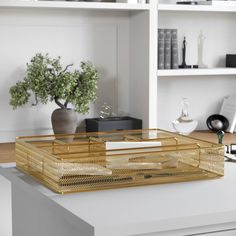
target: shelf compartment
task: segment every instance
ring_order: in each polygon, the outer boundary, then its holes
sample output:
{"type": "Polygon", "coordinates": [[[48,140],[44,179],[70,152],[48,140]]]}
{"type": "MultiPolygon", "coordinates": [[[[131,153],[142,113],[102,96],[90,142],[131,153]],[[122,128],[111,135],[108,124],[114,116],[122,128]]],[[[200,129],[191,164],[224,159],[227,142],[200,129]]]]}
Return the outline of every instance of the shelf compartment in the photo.
{"type": "Polygon", "coordinates": [[[60,193],[78,192],[136,186],[145,185],[158,184],[216,178],[224,175],[224,146],[192,138],[161,130],[152,129],[150,130],[138,130],[92,133],[93,132],[68,135],[23,137],[16,139],[16,162],[17,168],[36,179],[54,191],[60,193]]]}
{"type": "Polygon", "coordinates": [[[209,68],[205,69],[189,69],[163,70],[158,70],[157,74],[159,77],[163,77],[180,76],[206,76],[225,75],[236,75],[236,68],[209,68]]]}
{"type": "Polygon", "coordinates": [[[4,0],[0,2],[0,8],[44,8],[65,9],[81,9],[102,10],[128,10],[126,11],[133,10],[149,10],[149,4],[135,4],[119,3],[97,2],[76,2],[54,1],[25,1],[9,0],[4,0]]]}
{"type": "Polygon", "coordinates": [[[186,5],[168,4],[159,4],[158,6],[158,10],[161,11],[180,11],[197,12],[236,12],[236,6],[218,6],[200,5],[186,5]]]}

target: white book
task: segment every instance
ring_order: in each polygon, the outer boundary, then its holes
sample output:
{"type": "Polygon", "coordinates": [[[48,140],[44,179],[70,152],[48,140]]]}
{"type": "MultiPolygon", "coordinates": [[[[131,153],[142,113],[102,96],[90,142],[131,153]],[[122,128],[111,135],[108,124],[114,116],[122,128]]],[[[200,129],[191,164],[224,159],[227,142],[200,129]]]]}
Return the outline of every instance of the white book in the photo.
{"type": "Polygon", "coordinates": [[[224,98],[222,106],[220,112],[220,114],[224,116],[228,119],[229,123],[229,126],[227,130],[225,131],[232,133],[234,132],[236,125],[236,94],[234,95],[229,96],[225,98],[224,98]]]}
{"type": "Polygon", "coordinates": [[[138,142],[130,142],[126,141],[122,142],[122,141],[120,142],[106,142],[106,150],[124,149],[140,148],[151,147],[161,146],[161,142],[146,141],[138,142]]]}

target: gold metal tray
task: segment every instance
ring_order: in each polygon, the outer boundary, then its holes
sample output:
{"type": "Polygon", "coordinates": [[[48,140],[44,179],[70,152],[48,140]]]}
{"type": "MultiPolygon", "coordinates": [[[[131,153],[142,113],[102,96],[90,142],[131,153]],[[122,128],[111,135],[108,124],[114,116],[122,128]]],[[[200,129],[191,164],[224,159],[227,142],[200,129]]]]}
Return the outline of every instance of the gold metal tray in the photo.
{"type": "Polygon", "coordinates": [[[16,139],[16,162],[17,168],[29,175],[34,177],[55,192],[60,193],[78,192],[136,186],[176,182],[216,178],[224,175],[224,147],[220,145],[192,138],[161,130],[152,129],[150,130],[137,130],[97,133],[83,133],[67,135],[56,135],[25,137],[20,137],[16,139]]]}

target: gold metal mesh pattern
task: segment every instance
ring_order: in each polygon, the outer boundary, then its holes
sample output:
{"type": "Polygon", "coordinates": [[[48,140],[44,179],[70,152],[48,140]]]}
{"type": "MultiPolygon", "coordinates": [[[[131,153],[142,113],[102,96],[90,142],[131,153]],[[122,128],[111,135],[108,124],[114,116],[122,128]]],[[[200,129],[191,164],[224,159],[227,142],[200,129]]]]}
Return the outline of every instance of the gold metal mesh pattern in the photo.
{"type": "Polygon", "coordinates": [[[18,169],[34,177],[49,188],[58,193],[64,193],[96,190],[165,183],[198,180],[219,177],[224,175],[224,150],[223,146],[176,134],[161,130],[151,129],[153,130],[137,130],[96,133],[83,133],[67,135],[56,135],[25,137],[20,137],[16,139],[16,164],[18,169]]]}

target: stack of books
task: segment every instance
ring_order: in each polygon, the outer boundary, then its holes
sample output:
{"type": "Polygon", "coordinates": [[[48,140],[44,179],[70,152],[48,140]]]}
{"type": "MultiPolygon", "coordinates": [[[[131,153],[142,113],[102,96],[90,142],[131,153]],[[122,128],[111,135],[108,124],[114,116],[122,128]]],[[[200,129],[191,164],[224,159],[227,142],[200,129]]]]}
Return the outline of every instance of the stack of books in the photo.
{"type": "Polygon", "coordinates": [[[178,57],[178,38],[177,29],[158,29],[158,69],[177,69],[179,68],[178,57]]]}

